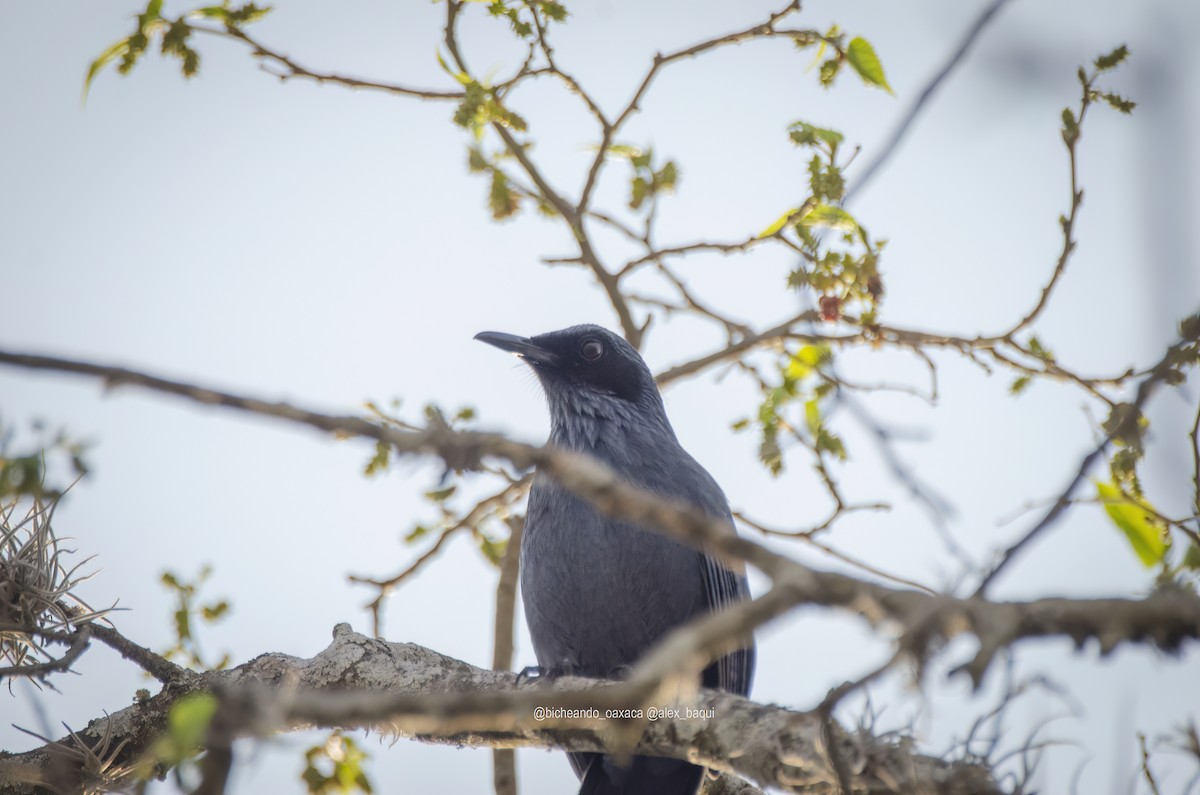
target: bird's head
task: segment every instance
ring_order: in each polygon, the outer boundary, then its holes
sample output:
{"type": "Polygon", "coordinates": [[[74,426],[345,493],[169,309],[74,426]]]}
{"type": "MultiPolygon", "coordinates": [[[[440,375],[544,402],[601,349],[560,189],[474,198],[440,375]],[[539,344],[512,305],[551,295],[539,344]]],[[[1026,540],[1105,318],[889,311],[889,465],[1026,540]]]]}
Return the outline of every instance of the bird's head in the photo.
{"type": "Polygon", "coordinates": [[[653,375],[636,349],[620,336],[598,325],[580,325],[527,338],[501,332],[480,332],[474,338],[519,356],[532,367],[546,394],[555,425],[576,418],[618,419],[629,415],[666,422],[662,401],[653,375]]]}

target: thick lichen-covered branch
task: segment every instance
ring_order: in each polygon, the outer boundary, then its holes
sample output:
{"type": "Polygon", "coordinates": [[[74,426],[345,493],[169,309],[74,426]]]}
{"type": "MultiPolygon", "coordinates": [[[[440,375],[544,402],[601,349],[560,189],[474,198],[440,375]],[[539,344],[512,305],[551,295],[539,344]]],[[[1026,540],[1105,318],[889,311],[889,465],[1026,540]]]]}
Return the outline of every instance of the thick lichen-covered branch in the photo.
{"type": "MultiPolygon", "coordinates": [[[[36,793],[39,787],[77,788],[80,771],[62,763],[65,750],[78,743],[117,749],[107,760],[108,779],[87,781],[111,787],[131,782],[141,762],[153,758],[154,743],[164,732],[172,706],[191,693],[213,692],[219,704],[210,729],[219,723],[229,737],[260,737],[312,727],[367,728],[381,733],[462,747],[491,748],[537,747],[587,751],[608,749],[634,726],[637,730],[630,746],[639,752],[683,758],[789,792],[834,793],[838,776],[831,767],[820,716],[756,703],[740,697],[706,690],[681,701],[647,702],[648,693],[640,684],[563,678],[552,685],[515,685],[513,675],[481,669],[416,645],[369,639],[339,624],[330,647],[310,660],[268,653],[229,671],[207,673],[97,721],[56,744],[0,759],[0,794],[36,793]],[[621,718],[639,711],[654,718],[621,718]]],[[[952,794],[998,792],[984,766],[939,760],[913,753],[906,743],[837,729],[834,738],[842,758],[852,760],[855,791],[886,793],[921,791],[952,794]]]]}

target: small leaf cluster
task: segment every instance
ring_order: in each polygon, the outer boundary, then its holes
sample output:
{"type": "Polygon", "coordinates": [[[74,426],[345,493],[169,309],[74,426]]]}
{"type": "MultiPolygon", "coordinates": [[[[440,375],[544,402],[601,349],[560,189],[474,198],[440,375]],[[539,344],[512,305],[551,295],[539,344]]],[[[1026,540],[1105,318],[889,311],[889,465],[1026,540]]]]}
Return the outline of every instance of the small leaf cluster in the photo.
{"type": "MultiPolygon", "coordinates": [[[[460,407],[455,413],[448,415],[440,408],[433,404],[428,404],[422,408],[422,414],[426,421],[435,426],[457,431],[469,430],[476,416],[475,409],[469,406],[460,407]]],[[[386,427],[406,431],[417,431],[421,427],[405,420],[398,415],[403,403],[399,398],[392,398],[386,410],[374,401],[367,401],[364,405],[372,420],[386,427]]],[[[363,474],[369,478],[385,473],[390,467],[393,460],[391,446],[386,442],[378,440],[375,444],[374,453],[364,466],[363,474]]]]}
{"type": "MultiPolygon", "coordinates": [[[[1112,439],[1116,449],[1109,461],[1110,482],[1096,482],[1097,497],[1111,521],[1125,536],[1140,561],[1147,567],[1163,565],[1162,577],[1170,579],[1181,570],[1200,571],[1200,551],[1194,543],[1189,545],[1177,567],[1172,565],[1169,557],[1173,546],[1171,528],[1182,524],[1177,520],[1171,520],[1155,509],[1144,492],[1137,468],[1145,455],[1145,440],[1150,420],[1132,403],[1117,403],[1103,423],[1103,429],[1112,439]]],[[[1180,385],[1186,380],[1186,370],[1200,366],[1200,313],[1184,319],[1179,326],[1181,340],[1151,375],[1169,385],[1180,385]]]]}
{"type": "Polygon", "coordinates": [[[468,147],[468,170],[477,173],[488,173],[490,177],[487,204],[494,220],[502,220],[515,216],[520,210],[520,198],[510,179],[500,166],[500,161],[510,156],[505,152],[492,156],[487,155],[482,144],[485,131],[494,124],[520,133],[528,130],[525,119],[502,104],[495,88],[477,81],[465,72],[453,70],[439,54],[438,60],[444,70],[463,86],[464,96],[457,106],[453,116],[454,123],[472,133],[474,143],[468,147]]]}
{"type": "MultiPolygon", "coordinates": [[[[435,487],[424,492],[423,497],[437,509],[438,520],[415,523],[403,536],[405,544],[414,544],[430,537],[453,531],[462,522],[463,512],[454,498],[460,496],[459,483],[451,481],[453,470],[447,469],[435,487]]],[[[495,532],[509,516],[509,504],[503,502],[481,516],[475,525],[467,528],[480,551],[489,562],[499,565],[507,549],[506,529],[495,532]]],[[[465,405],[450,414],[434,404],[428,404],[421,410],[426,428],[442,428],[457,432],[472,430],[476,418],[476,409],[465,405]]],[[[423,427],[409,422],[398,416],[401,401],[393,399],[387,412],[371,401],[365,404],[373,419],[389,427],[410,431],[419,430],[423,427]]],[[[363,474],[372,477],[386,472],[393,462],[392,449],[386,442],[377,440],[374,453],[364,467],[363,474]]]]}
{"type": "Polygon", "coordinates": [[[679,178],[679,169],[674,160],[668,160],[656,169],[653,147],[643,150],[637,147],[624,144],[618,144],[608,147],[611,153],[628,160],[631,167],[629,208],[635,211],[648,207],[647,202],[656,198],[662,193],[675,191],[679,178]]]}
{"type": "Polygon", "coordinates": [[[497,97],[495,89],[478,82],[461,72],[455,72],[455,76],[464,87],[464,97],[457,107],[453,116],[453,120],[455,124],[471,131],[477,140],[481,139],[486,128],[493,123],[521,132],[527,131],[527,124],[522,117],[504,107],[497,97]]]}
{"type": "MultiPolygon", "coordinates": [[[[834,390],[834,383],[824,376],[823,370],[833,361],[832,351],[826,344],[811,344],[787,353],[778,366],[779,384],[774,386],[763,384],[764,397],[753,423],[760,433],[759,456],[761,461],[773,475],[778,476],[784,471],[783,449],[779,435],[789,432],[802,438],[818,457],[831,456],[839,460],[846,459],[846,450],[840,437],[829,429],[822,412],[821,402],[834,390]],[[803,423],[798,423],[789,418],[789,413],[795,406],[801,409],[803,423]]],[[[739,431],[748,429],[753,424],[748,417],[734,423],[733,429],[739,431]]]]}
{"type": "Polygon", "coordinates": [[[1082,98],[1078,114],[1070,108],[1064,108],[1061,115],[1063,124],[1061,131],[1062,138],[1068,147],[1073,148],[1081,134],[1080,126],[1088,107],[1098,101],[1102,101],[1112,108],[1124,114],[1131,114],[1136,107],[1136,103],[1115,92],[1097,88],[1095,84],[1101,74],[1113,70],[1128,58],[1129,51],[1126,45],[1121,45],[1111,52],[1094,59],[1092,72],[1080,66],[1077,76],[1082,88],[1082,98]]]}
{"type": "Polygon", "coordinates": [[[263,18],[272,9],[251,3],[235,7],[228,4],[200,7],[172,19],[162,16],[163,0],[150,0],[144,11],[137,16],[135,30],[131,35],[112,44],[91,63],[85,81],[84,92],[85,96],[95,76],[112,61],[119,59],[118,70],[120,74],[129,74],[147,50],[154,37],[161,34],[160,50],[163,55],[176,58],[180,61],[182,74],[188,79],[199,73],[200,55],[189,43],[193,28],[188,19],[211,19],[220,21],[229,29],[233,30],[263,18]]]}
{"type": "Polygon", "coordinates": [[[75,480],[89,472],[85,457],[87,444],[74,439],[63,428],[52,434],[48,434],[44,425],[36,421],[31,424],[31,429],[38,437],[34,444],[24,445],[21,451],[12,451],[15,429],[0,427],[0,502],[23,497],[53,500],[62,494],[64,489],[47,486],[47,461],[63,460],[75,480]]]}
{"type": "Polygon", "coordinates": [[[205,662],[195,630],[194,619],[209,624],[216,623],[229,614],[232,604],[223,599],[200,604],[199,592],[204,583],[211,577],[212,567],[204,564],[193,581],[188,581],[171,571],[165,571],[160,578],[161,584],[175,595],[176,606],[172,616],[172,625],[175,637],[173,645],[161,654],[167,659],[182,658],[188,665],[201,670],[221,670],[227,667],[231,657],[227,652],[212,664],[205,662]]]}
{"type": "Polygon", "coordinates": [[[553,0],[525,0],[519,3],[504,2],[506,0],[492,0],[487,7],[490,16],[507,19],[514,34],[523,39],[531,38],[535,31],[534,23],[524,18],[523,12],[528,11],[535,15],[540,15],[539,19],[544,25],[552,21],[562,23],[569,14],[563,5],[553,0]]]}
{"type": "Polygon", "coordinates": [[[476,140],[481,140],[488,126],[495,124],[520,132],[527,131],[527,123],[521,116],[505,108],[500,101],[496,88],[479,81],[463,70],[452,68],[443,56],[439,52],[437,59],[440,66],[463,87],[463,98],[456,107],[452,118],[455,124],[472,132],[476,140]]]}
{"type": "Polygon", "coordinates": [[[1081,83],[1087,93],[1087,99],[1092,102],[1101,100],[1117,111],[1128,115],[1136,108],[1136,103],[1114,92],[1094,88],[1093,84],[1096,77],[1105,72],[1113,70],[1127,59],[1129,55],[1128,47],[1122,44],[1111,52],[1095,59],[1094,64],[1095,71],[1091,79],[1087,78],[1086,74],[1082,68],[1079,74],[1081,83]]]}
{"type": "Polygon", "coordinates": [[[822,318],[829,322],[841,320],[848,304],[860,309],[858,323],[869,328],[875,324],[878,304],[883,294],[883,283],[879,273],[879,260],[886,241],[874,241],[864,226],[840,204],[845,197],[845,180],[838,160],[839,148],[844,140],[841,133],[798,120],[788,128],[789,137],[795,145],[813,152],[808,164],[809,195],[803,204],[786,212],[759,234],[761,238],[794,234],[805,262],[789,274],[787,284],[793,288],[809,287],[814,290],[822,318]],[[828,232],[836,233],[831,241],[828,232]]]}
{"type": "Polygon", "coordinates": [[[834,24],[824,35],[799,35],[792,38],[799,49],[805,49],[819,42],[813,65],[819,64],[819,81],[822,87],[832,88],[844,65],[849,65],[866,85],[881,88],[891,94],[892,90],[886,78],[882,63],[871,44],[863,37],[856,37],[846,43],[846,35],[834,24]],[[833,53],[826,58],[826,52],[831,49],[833,53]]]}
{"type": "MultiPolygon", "coordinates": [[[[468,147],[468,170],[474,173],[486,173],[490,175],[490,184],[486,202],[494,220],[503,220],[515,216],[521,209],[521,196],[501,164],[512,156],[503,150],[490,157],[478,143],[468,147]]],[[[553,215],[556,211],[542,199],[537,206],[544,215],[553,215]]]]}
{"type": "Polygon", "coordinates": [[[369,794],[374,791],[364,768],[369,755],[352,739],[335,730],[322,744],[310,747],[305,753],[305,767],[300,776],[311,795],[331,795],[335,793],[347,793],[360,792],[369,794]]]}

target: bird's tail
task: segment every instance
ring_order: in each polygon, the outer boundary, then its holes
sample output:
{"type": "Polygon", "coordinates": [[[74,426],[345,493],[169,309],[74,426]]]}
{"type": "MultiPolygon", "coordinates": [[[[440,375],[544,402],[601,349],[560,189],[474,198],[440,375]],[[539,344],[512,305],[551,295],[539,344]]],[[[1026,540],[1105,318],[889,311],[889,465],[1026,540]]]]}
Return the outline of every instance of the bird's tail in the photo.
{"type": "Polygon", "coordinates": [[[704,775],[704,768],[679,760],[641,756],[634,756],[628,768],[617,767],[610,757],[596,755],[585,771],[579,795],[696,795],[704,775]]]}

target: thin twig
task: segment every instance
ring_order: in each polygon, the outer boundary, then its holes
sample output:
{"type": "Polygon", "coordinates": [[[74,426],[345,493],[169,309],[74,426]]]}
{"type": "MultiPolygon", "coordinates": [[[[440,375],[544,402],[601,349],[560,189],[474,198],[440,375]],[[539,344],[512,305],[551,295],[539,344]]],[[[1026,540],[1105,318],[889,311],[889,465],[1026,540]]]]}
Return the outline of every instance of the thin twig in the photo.
{"type": "Polygon", "coordinates": [[[846,192],[844,203],[849,204],[856,194],[867,186],[882,166],[893,156],[901,142],[917,118],[930,101],[935,92],[957,67],[985,29],[1008,0],[993,0],[982,11],[962,38],[952,54],[916,98],[877,155],[864,169],[862,174],[846,192]]]}
{"type": "Polygon", "coordinates": [[[590,167],[577,206],[577,211],[581,214],[589,208],[592,195],[614,139],[629,118],[640,109],[640,102],[661,69],[668,64],[726,45],[739,43],[750,39],[777,36],[796,38],[803,36],[821,38],[818,31],[779,31],[774,27],[778,22],[800,9],[800,0],[792,0],[781,11],[771,14],[767,22],[741,31],[714,38],[665,55],[659,53],[654,56],[651,65],[629,101],[611,125],[604,128],[601,143],[590,167]]]}
{"type": "Polygon", "coordinates": [[[281,73],[271,72],[275,76],[284,80],[295,78],[309,79],[319,83],[329,83],[357,89],[376,90],[392,94],[432,100],[460,100],[465,96],[463,91],[442,91],[418,88],[380,81],[352,77],[330,72],[318,72],[303,66],[290,57],[268,47],[239,27],[212,28],[201,25],[191,24],[192,30],[205,34],[242,42],[251,48],[255,56],[273,63],[285,70],[281,73]]]}

